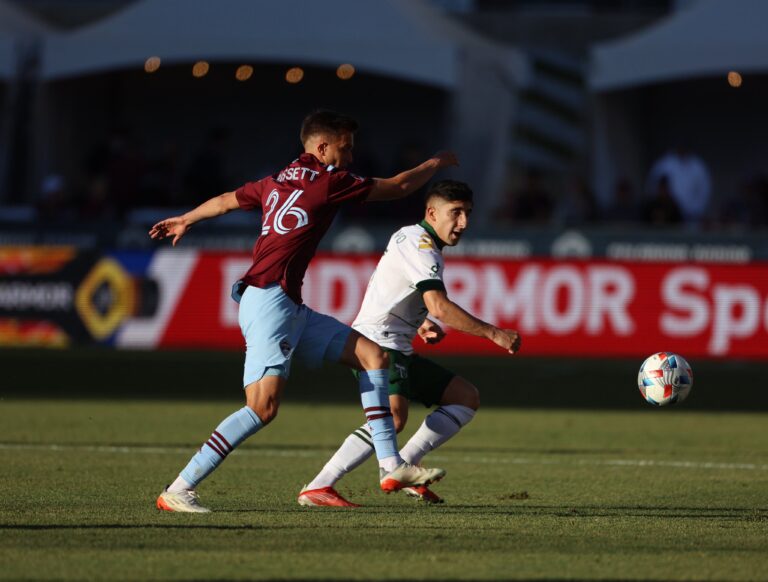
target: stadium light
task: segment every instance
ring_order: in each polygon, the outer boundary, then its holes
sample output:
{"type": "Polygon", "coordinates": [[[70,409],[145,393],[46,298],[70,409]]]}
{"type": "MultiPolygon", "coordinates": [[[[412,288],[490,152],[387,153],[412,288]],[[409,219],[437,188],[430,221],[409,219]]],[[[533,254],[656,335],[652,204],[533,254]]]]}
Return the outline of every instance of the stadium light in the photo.
{"type": "Polygon", "coordinates": [[[291,67],[286,73],[285,77],[287,82],[293,84],[297,84],[303,79],[304,73],[303,69],[299,67],[291,67]]]}
{"type": "Polygon", "coordinates": [[[205,61],[198,61],[193,65],[192,72],[193,76],[197,78],[201,78],[208,74],[210,67],[209,63],[205,61]]]}
{"type": "Polygon", "coordinates": [[[349,64],[342,64],[337,68],[336,73],[337,77],[342,80],[347,80],[352,78],[355,73],[355,69],[353,65],[349,64]]]}
{"type": "Polygon", "coordinates": [[[156,56],[152,56],[146,59],[144,66],[145,73],[153,73],[157,71],[160,67],[161,61],[160,57],[156,56]]]}
{"type": "Polygon", "coordinates": [[[251,78],[254,70],[252,66],[248,65],[242,65],[236,69],[235,77],[239,81],[245,81],[251,78]]]}

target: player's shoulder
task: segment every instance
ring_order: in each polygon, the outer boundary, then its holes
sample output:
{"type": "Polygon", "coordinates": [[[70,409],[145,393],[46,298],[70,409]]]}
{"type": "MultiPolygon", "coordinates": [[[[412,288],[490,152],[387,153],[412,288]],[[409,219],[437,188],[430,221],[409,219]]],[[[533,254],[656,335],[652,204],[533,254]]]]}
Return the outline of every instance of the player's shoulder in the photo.
{"type": "Polygon", "coordinates": [[[393,234],[390,240],[390,245],[396,245],[404,250],[408,249],[410,251],[416,250],[421,251],[436,251],[438,250],[434,240],[427,230],[419,224],[413,224],[401,228],[393,234]]]}
{"type": "Polygon", "coordinates": [[[407,241],[417,240],[422,232],[425,232],[423,228],[417,224],[404,226],[393,233],[390,239],[393,243],[400,244],[407,241]]]}

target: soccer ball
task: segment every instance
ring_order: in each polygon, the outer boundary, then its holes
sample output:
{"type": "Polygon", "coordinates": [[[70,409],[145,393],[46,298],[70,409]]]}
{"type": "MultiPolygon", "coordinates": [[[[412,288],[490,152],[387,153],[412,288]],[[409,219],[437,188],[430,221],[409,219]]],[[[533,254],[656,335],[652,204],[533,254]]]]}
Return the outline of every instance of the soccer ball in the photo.
{"type": "Polygon", "coordinates": [[[693,383],[693,375],[691,367],[685,359],[678,355],[670,352],[659,352],[647,358],[641,366],[638,376],[638,387],[644,399],[652,405],[661,406],[682,402],[688,395],[693,383]]]}

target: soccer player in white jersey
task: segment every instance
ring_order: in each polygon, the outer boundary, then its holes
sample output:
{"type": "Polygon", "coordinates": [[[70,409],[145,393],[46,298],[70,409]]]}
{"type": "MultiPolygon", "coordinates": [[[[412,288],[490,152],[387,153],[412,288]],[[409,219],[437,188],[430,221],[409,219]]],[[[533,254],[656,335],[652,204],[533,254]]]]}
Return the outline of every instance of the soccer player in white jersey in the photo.
{"type": "MultiPolygon", "coordinates": [[[[421,223],[403,228],[394,233],[370,281],[359,313],[351,327],[385,349],[389,355],[389,399],[397,433],[405,426],[410,401],[419,401],[428,407],[439,406],[425,418],[418,430],[399,452],[407,463],[418,465],[426,454],[443,444],[471,421],[479,406],[479,391],[471,383],[430,360],[414,354],[412,343],[417,335],[426,343],[433,344],[442,340],[445,334],[439,325],[426,316],[431,315],[455,330],[486,338],[512,354],[519,350],[521,340],[517,331],[498,328],[473,316],[448,298],[443,280],[443,247],[456,245],[467,227],[473,204],[473,192],[466,183],[452,180],[436,182],[427,192],[425,216],[421,223]]],[[[333,487],[343,476],[361,464],[374,453],[369,426],[365,424],[351,433],[313,481],[304,487],[298,497],[299,505],[311,506],[358,507],[339,494],[333,487]]],[[[443,501],[425,485],[402,488],[408,495],[432,503],[443,501]]]]}

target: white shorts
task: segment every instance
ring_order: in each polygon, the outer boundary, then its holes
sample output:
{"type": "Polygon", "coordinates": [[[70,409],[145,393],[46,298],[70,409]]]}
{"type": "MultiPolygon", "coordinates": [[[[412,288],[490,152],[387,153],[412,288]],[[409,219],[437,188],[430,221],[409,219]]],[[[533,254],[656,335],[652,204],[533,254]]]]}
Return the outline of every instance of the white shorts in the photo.
{"type": "Polygon", "coordinates": [[[246,342],[246,352],[243,381],[244,387],[268,375],[278,375],[288,378],[290,371],[290,364],[294,355],[310,367],[317,367],[324,361],[338,362],[352,328],[333,318],[316,312],[305,305],[298,305],[288,297],[277,282],[264,288],[247,286],[240,301],[239,314],[239,323],[246,342]]]}

